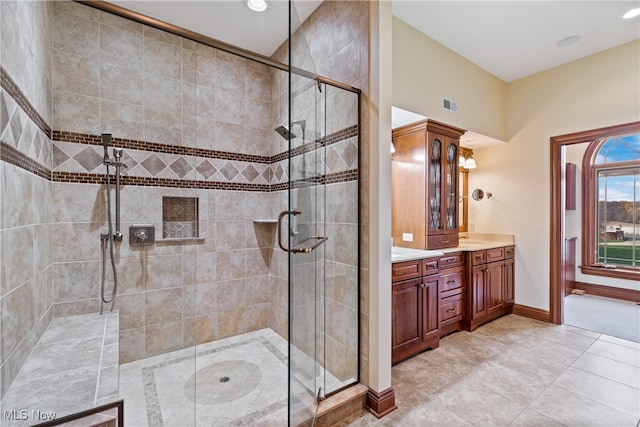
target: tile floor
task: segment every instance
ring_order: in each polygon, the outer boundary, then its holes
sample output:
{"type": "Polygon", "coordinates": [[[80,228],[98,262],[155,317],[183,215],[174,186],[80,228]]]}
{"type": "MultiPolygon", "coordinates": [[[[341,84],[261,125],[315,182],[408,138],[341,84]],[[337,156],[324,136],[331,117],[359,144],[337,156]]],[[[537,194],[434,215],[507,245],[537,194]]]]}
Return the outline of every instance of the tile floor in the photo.
{"type": "Polygon", "coordinates": [[[392,367],[392,383],[396,396],[397,410],[380,420],[364,411],[340,422],[337,426],[421,426],[587,426],[636,427],[640,417],[640,344],[565,325],[557,326],[510,314],[471,332],[458,332],[442,339],[438,349],[422,353],[392,367]]]}
{"type": "Polygon", "coordinates": [[[197,425],[245,425],[247,420],[270,420],[276,425],[286,425],[287,413],[287,390],[286,383],[287,343],[269,329],[258,331],[205,344],[121,365],[120,370],[120,396],[125,402],[125,425],[139,427],[163,427],[197,425]],[[260,379],[241,390],[237,389],[246,385],[244,374],[255,366],[260,368],[260,379]],[[223,404],[215,404],[205,400],[205,393],[220,396],[228,395],[231,399],[223,404]],[[215,384],[216,390],[204,390],[213,383],[198,381],[199,376],[203,378],[212,375],[220,375],[215,384]],[[246,365],[234,368],[226,365],[235,361],[245,361],[246,365]],[[224,376],[230,379],[226,382],[217,381],[224,376]],[[216,367],[221,367],[220,373],[215,372],[216,367]],[[225,366],[229,372],[223,373],[225,366]]]}

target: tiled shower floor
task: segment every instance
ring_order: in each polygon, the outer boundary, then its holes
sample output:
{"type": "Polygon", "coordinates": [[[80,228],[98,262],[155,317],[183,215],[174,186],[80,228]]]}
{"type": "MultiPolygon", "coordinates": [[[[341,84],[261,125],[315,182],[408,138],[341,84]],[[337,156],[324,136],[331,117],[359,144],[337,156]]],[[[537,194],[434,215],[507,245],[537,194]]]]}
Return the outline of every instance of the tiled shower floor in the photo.
{"type": "Polygon", "coordinates": [[[121,365],[120,370],[120,397],[124,399],[125,425],[140,427],[148,426],[159,427],[194,425],[200,426],[245,425],[262,425],[266,426],[287,425],[287,342],[269,328],[220,340],[190,348],[121,365]]]}

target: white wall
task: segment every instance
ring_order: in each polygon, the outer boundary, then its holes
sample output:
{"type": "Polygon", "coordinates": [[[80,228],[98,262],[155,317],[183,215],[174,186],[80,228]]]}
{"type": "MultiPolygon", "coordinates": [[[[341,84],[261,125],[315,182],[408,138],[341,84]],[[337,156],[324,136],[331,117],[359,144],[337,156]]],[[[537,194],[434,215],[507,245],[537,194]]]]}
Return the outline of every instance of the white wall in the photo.
{"type": "Polygon", "coordinates": [[[393,70],[392,105],[455,126],[503,141],[507,138],[506,115],[506,83],[489,73],[398,19],[393,18],[393,70]],[[442,108],[442,97],[455,101],[459,107],[456,114],[442,108]]]}
{"type": "Polygon", "coordinates": [[[494,194],[492,199],[471,205],[469,215],[477,230],[489,232],[513,232],[516,237],[516,303],[547,310],[549,306],[550,152],[549,137],[635,121],[640,118],[640,41],[635,41],[508,84],[507,89],[507,103],[508,143],[477,150],[473,153],[479,167],[470,173],[470,188],[479,187],[494,194]]]}

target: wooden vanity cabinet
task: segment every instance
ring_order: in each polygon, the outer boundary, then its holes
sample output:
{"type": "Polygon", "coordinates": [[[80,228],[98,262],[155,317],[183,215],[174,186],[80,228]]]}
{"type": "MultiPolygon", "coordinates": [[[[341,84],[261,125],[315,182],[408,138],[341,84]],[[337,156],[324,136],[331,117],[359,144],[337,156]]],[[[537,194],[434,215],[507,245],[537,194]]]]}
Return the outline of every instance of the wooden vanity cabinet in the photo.
{"type": "Polygon", "coordinates": [[[440,272],[439,291],[439,322],[440,336],[448,334],[452,332],[465,329],[466,286],[465,261],[465,255],[461,252],[448,254],[439,259],[440,272]]]}
{"type": "Polygon", "coordinates": [[[479,326],[501,316],[512,312],[514,300],[514,246],[509,246],[471,252],[467,262],[467,268],[469,275],[468,316],[467,330],[472,331],[479,326]]]}
{"type": "Polygon", "coordinates": [[[458,214],[458,175],[459,139],[467,131],[428,119],[394,129],[392,135],[395,152],[392,157],[392,235],[393,245],[421,249],[438,249],[458,246],[459,219],[458,214]],[[407,242],[403,237],[407,234],[412,234],[412,242],[407,242]]]}
{"type": "Polygon", "coordinates": [[[426,349],[439,347],[439,324],[438,295],[440,279],[437,260],[423,259],[413,261],[401,262],[392,264],[392,363],[396,363],[426,349]]]}

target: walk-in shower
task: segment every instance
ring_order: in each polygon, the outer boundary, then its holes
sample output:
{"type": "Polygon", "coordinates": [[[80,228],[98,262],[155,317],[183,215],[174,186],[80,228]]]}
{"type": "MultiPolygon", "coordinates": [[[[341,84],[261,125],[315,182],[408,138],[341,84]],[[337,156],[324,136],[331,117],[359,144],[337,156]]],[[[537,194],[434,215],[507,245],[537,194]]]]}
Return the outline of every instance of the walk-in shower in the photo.
{"type": "MultiPolygon", "coordinates": [[[[302,46],[290,46],[286,38],[270,57],[255,55],[118,8],[112,2],[46,2],[47,9],[31,17],[33,33],[51,31],[38,39],[48,43],[54,59],[33,62],[51,65],[53,81],[45,69],[14,78],[17,87],[34,77],[50,86],[35,100],[51,100],[55,129],[39,129],[47,115],[37,116],[25,98],[6,89],[4,68],[2,101],[11,121],[11,136],[23,125],[25,137],[40,136],[4,170],[22,181],[8,188],[4,219],[12,223],[1,237],[17,251],[2,251],[8,285],[2,287],[2,409],[56,412],[58,417],[124,398],[126,426],[297,425],[315,418],[318,401],[360,381],[360,365],[367,366],[358,328],[367,314],[360,312],[360,138],[360,93],[352,86],[368,80],[363,62],[342,60],[366,52],[366,2],[326,2],[305,28],[292,22],[292,31],[310,31],[288,38],[302,46]],[[342,37],[311,52],[304,40],[316,40],[322,29],[342,37]],[[331,76],[350,81],[346,85],[321,77],[316,65],[341,64],[331,76]],[[41,141],[49,152],[39,164],[19,160],[39,152],[41,141]],[[23,196],[40,212],[17,211],[23,196]],[[281,233],[278,239],[277,218],[283,210],[281,233]]],[[[13,20],[14,8],[3,8],[3,24],[13,20]]],[[[275,2],[287,17],[294,3],[275,2]]],[[[34,424],[12,419],[8,426],[34,424]]],[[[23,9],[28,15],[46,3],[23,9]]],[[[19,44],[10,45],[1,52],[14,52],[19,44]]],[[[25,17],[15,19],[19,29],[25,17]]]]}

